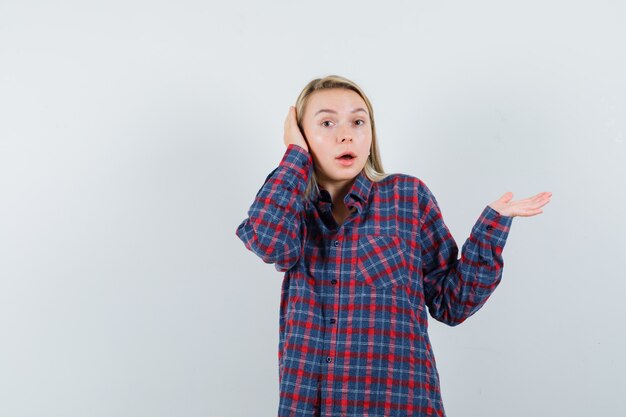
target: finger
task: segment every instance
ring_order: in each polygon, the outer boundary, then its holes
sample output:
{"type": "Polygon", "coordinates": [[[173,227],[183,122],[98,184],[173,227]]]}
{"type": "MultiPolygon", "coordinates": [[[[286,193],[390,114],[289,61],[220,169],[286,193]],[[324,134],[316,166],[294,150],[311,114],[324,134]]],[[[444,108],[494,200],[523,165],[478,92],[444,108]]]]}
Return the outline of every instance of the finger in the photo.
{"type": "Polygon", "coordinates": [[[546,197],[549,195],[551,195],[551,193],[547,192],[542,192],[526,198],[519,201],[536,201],[546,197]]]}
{"type": "Polygon", "coordinates": [[[540,198],[544,197],[545,194],[544,193],[540,193],[529,197],[526,197],[524,200],[532,201],[540,199],[540,198]]]}
{"type": "Polygon", "coordinates": [[[513,193],[509,192],[505,192],[497,201],[499,201],[505,203],[507,203],[511,201],[513,197],[513,193]]]}
{"type": "Polygon", "coordinates": [[[533,203],[537,205],[544,205],[550,202],[551,196],[550,194],[543,194],[542,196],[537,198],[533,199],[533,203]]]}
{"type": "Polygon", "coordinates": [[[530,216],[542,213],[543,212],[540,208],[544,206],[550,202],[550,197],[549,193],[540,193],[536,195],[522,200],[511,202],[508,205],[512,208],[513,212],[520,216],[530,216]]]}
{"type": "Polygon", "coordinates": [[[546,200],[542,200],[534,201],[528,204],[527,204],[520,206],[525,209],[534,210],[544,206],[550,202],[549,198],[546,200]]]}
{"type": "Polygon", "coordinates": [[[538,194],[531,199],[536,200],[541,200],[545,198],[548,198],[552,197],[552,193],[547,191],[538,194]]]}
{"type": "Polygon", "coordinates": [[[297,124],[297,117],[296,110],[294,106],[291,106],[291,109],[290,114],[292,123],[297,124]]]}
{"type": "Polygon", "coordinates": [[[528,198],[529,201],[537,201],[541,199],[545,195],[542,193],[540,193],[528,198]]]}
{"type": "Polygon", "coordinates": [[[531,197],[528,197],[528,198],[517,200],[511,203],[522,204],[527,204],[532,202],[533,201],[531,197]]]}
{"type": "Polygon", "coordinates": [[[519,202],[515,202],[517,203],[510,205],[515,207],[514,208],[513,210],[523,212],[531,212],[535,210],[537,210],[541,207],[542,207],[549,202],[549,200],[547,201],[535,201],[519,202]]]}
{"type": "Polygon", "coordinates": [[[537,206],[537,208],[542,207],[549,203],[550,202],[549,198],[548,200],[546,200],[541,203],[537,206]]]}
{"type": "Polygon", "coordinates": [[[544,199],[549,197],[537,195],[535,196],[513,202],[511,203],[519,204],[524,206],[528,206],[528,207],[537,205],[543,203],[544,199]]]}
{"type": "Polygon", "coordinates": [[[290,107],[287,114],[285,118],[285,125],[286,127],[290,119],[291,115],[291,111],[292,107],[290,105],[290,107]]]}

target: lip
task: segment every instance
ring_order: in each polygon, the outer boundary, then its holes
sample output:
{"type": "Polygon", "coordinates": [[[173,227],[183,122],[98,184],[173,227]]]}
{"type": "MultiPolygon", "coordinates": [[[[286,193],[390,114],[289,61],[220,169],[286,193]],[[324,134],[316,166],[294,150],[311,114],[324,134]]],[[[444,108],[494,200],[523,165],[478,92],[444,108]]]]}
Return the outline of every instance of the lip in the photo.
{"type": "Polygon", "coordinates": [[[338,155],[336,158],[340,158],[345,155],[350,155],[354,158],[353,159],[357,157],[357,156],[354,152],[350,151],[345,151],[338,155]]]}
{"type": "Polygon", "coordinates": [[[353,153],[355,152],[349,152],[349,151],[343,153],[334,159],[338,162],[345,167],[348,167],[354,164],[354,162],[356,159],[356,154],[353,153]],[[340,158],[344,155],[352,155],[352,159],[342,159],[340,158]]]}

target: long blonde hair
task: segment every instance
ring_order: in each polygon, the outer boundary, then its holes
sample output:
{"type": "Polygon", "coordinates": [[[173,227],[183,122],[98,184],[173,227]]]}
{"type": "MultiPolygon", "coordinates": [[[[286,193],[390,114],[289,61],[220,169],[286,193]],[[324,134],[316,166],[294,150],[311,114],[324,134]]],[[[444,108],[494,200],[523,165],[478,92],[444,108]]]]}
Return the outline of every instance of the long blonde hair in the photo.
{"type": "MultiPolygon", "coordinates": [[[[337,88],[342,88],[356,92],[364,101],[370,116],[370,120],[372,132],[372,137],[370,153],[364,166],[363,170],[368,179],[375,182],[382,180],[390,174],[384,172],[379,151],[377,144],[374,115],[373,108],[370,101],[362,89],[354,82],[344,77],[337,75],[329,75],[325,77],[314,79],[307,84],[301,92],[298,97],[295,104],[297,117],[297,123],[301,131],[304,132],[302,125],[302,119],[309,97],[313,92],[326,89],[337,88]]],[[[314,193],[319,194],[319,187],[315,170],[313,170],[305,190],[305,198],[309,198],[314,193]]]]}

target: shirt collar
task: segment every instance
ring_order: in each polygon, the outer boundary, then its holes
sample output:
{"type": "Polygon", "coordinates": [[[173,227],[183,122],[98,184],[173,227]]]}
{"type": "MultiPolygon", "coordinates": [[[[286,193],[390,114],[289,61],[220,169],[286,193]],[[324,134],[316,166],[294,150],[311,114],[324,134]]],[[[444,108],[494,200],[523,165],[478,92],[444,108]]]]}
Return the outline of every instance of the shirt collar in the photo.
{"type": "MultiPolygon", "coordinates": [[[[363,169],[356,177],[349,191],[344,198],[344,202],[347,208],[350,210],[354,207],[356,208],[357,212],[361,212],[367,201],[372,187],[372,181],[365,175],[365,171],[363,169]]],[[[330,209],[332,200],[329,192],[323,188],[319,188],[320,193],[312,201],[321,209],[330,209]]]]}

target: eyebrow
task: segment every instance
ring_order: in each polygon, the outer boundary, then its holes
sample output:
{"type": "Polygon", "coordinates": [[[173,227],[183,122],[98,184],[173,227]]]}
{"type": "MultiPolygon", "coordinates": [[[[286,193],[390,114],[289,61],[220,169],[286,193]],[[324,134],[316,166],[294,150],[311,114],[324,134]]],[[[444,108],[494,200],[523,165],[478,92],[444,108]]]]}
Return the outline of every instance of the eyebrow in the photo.
{"type": "MultiPolygon", "coordinates": [[[[315,116],[320,113],[325,112],[337,114],[338,113],[334,110],[330,109],[320,109],[313,115],[315,116]]],[[[352,113],[355,113],[359,111],[362,111],[366,113],[368,112],[363,108],[358,108],[353,110],[352,109],[352,113]]]]}

